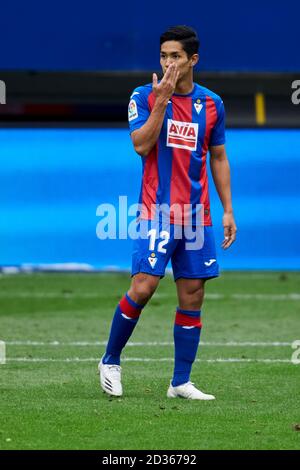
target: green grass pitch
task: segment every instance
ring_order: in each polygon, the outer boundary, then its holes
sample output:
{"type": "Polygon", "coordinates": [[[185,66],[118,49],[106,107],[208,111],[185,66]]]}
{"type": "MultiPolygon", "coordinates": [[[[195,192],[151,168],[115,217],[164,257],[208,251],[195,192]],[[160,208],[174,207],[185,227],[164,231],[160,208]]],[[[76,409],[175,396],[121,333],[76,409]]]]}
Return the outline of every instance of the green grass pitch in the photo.
{"type": "Polygon", "coordinates": [[[97,362],[104,350],[114,309],[120,298],[129,287],[129,274],[36,274],[0,275],[0,340],[6,342],[7,362],[0,366],[0,449],[147,449],[151,450],[222,449],[300,449],[300,433],[296,428],[300,421],[300,364],[291,363],[292,354],[299,360],[300,356],[291,346],[295,340],[300,340],[300,273],[236,273],[224,273],[219,279],[208,282],[206,288],[207,295],[203,309],[203,327],[197,362],[193,366],[192,380],[205,392],[216,395],[214,402],[187,401],[180,399],[166,399],[166,393],[173,366],[172,332],[175,308],[177,304],[175,285],[170,276],[162,280],[157,292],[143,312],[139,323],[124,353],[123,376],[124,397],[114,400],[101,392],[97,372],[97,362]]]}

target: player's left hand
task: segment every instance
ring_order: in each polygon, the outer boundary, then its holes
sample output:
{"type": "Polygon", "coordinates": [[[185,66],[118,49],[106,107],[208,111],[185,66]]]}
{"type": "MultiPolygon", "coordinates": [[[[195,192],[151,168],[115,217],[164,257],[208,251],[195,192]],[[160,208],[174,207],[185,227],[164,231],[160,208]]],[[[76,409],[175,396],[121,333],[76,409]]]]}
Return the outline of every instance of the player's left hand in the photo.
{"type": "Polygon", "coordinates": [[[237,228],[234,219],[233,213],[231,212],[224,212],[223,219],[224,235],[224,239],[222,243],[222,248],[224,249],[228,249],[232,244],[235,241],[236,237],[237,228]]]}

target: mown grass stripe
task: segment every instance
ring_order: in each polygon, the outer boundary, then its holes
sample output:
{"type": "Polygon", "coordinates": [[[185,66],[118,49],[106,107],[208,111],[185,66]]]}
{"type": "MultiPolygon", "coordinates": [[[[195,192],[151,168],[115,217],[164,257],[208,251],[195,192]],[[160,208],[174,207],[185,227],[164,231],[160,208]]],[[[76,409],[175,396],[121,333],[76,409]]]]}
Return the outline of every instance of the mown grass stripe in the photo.
{"type": "MultiPolygon", "coordinates": [[[[107,294],[94,293],[86,292],[84,293],[76,292],[9,292],[2,291],[0,294],[0,298],[29,298],[27,299],[36,298],[50,298],[67,299],[80,298],[87,299],[108,298],[107,294]]],[[[232,293],[227,295],[219,293],[205,293],[205,300],[222,300],[226,299],[245,300],[264,300],[268,301],[273,300],[285,300],[300,301],[300,293],[294,292],[286,294],[252,294],[232,293]]],[[[158,293],[153,295],[153,299],[170,298],[170,294],[158,293]]],[[[115,298],[115,295],[111,296],[115,298]]]]}
{"type": "MultiPolygon", "coordinates": [[[[24,341],[13,340],[11,341],[6,341],[6,345],[11,346],[25,346],[68,347],[73,347],[71,346],[80,347],[87,347],[106,346],[108,341],[80,341],[68,342],[52,341],[48,342],[36,341],[30,341],[32,340],[24,341]]],[[[218,347],[216,346],[225,347],[291,347],[292,342],[250,342],[252,341],[238,342],[233,341],[225,342],[209,342],[201,341],[199,346],[212,347],[218,347]]],[[[174,342],[165,342],[128,342],[126,346],[129,347],[140,347],[149,346],[153,347],[160,346],[173,346],[174,342]]]]}

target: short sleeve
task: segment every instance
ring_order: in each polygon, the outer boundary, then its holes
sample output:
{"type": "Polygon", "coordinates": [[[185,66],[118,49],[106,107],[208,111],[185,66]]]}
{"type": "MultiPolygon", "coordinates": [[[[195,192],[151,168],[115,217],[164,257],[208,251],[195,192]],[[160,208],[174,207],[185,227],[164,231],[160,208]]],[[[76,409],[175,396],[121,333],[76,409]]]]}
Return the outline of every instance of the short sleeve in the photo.
{"type": "Polygon", "coordinates": [[[217,115],[217,119],[214,127],[212,130],[210,138],[210,146],[214,146],[221,145],[225,144],[225,110],[223,101],[220,98],[217,104],[216,102],[217,115]]]}
{"type": "Polygon", "coordinates": [[[148,119],[150,114],[149,106],[147,97],[143,89],[137,89],[132,93],[128,107],[128,120],[130,132],[131,133],[136,130],[143,126],[148,119]]]}

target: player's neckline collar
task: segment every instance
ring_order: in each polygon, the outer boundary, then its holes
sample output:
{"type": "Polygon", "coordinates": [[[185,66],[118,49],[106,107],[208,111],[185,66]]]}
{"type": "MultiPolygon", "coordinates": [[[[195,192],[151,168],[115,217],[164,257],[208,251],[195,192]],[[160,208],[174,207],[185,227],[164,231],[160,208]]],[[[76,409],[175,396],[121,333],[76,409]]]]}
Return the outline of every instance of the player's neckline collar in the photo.
{"type": "Polygon", "coordinates": [[[180,97],[188,97],[192,95],[194,93],[195,89],[195,84],[193,81],[193,88],[191,92],[187,94],[185,94],[173,93],[173,96],[180,97]]]}

